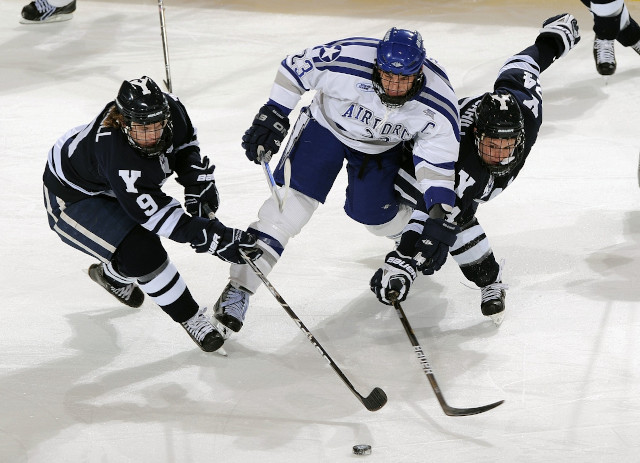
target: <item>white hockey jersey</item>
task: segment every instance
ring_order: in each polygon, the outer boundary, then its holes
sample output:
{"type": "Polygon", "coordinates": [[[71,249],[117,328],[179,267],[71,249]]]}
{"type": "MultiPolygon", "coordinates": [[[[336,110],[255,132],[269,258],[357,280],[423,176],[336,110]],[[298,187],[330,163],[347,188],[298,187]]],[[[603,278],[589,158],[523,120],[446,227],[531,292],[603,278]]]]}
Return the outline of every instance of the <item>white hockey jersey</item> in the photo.
{"type": "Polygon", "coordinates": [[[270,104],[276,104],[288,114],[297,104],[305,92],[315,90],[315,95],[310,106],[312,116],[348,147],[367,154],[379,154],[404,141],[414,139],[414,163],[416,167],[416,175],[428,206],[439,203],[453,205],[455,201],[454,184],[454,166],[458,156],[460,136],[460,123],[457,99],[444,70],[434,61],[426,59],[423,66],[425,77],[423,88],[414,98],[397,108],[384,106],[374,89],[371,81],[379,39],[356,37],[337,41],[307,49],[298,54],[287,56],[282,62],[270,94],[270,104]]]}

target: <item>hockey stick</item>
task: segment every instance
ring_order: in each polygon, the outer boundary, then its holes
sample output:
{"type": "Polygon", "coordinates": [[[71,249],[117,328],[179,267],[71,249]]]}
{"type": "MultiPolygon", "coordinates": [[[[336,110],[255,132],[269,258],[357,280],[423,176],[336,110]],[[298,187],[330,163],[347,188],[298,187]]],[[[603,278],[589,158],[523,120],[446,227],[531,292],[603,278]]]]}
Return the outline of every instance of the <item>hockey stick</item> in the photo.
{"type": "Polygon", "coordinates": [[[252,269],[261,280],[287,313],[294,321],[309,340],[325,359],[346,385],[349,389],[365,407],[368,411],[376,411],[383,407],[387,401],[386,393],[380,387],[375,387],[367,397],[362,396],[355,388],[321,345],[294,312],[272,285],[261,270],[257,266],[247,255],[242,249],[240,253],[244,260],[252,269]]]}
{"type": "Polygon", "coordinates": [[[158,0],[159,13],[161,30],[161,35],[163,47],[164,59],[166,75],[166,79],[164,83],[169,92],[172,93],[172,85],[170,71],[169,54],[165,20],[163,0],[158,0]]]}
{"type": "Polygon", "coordinates": [[[479,414],[492,409],[502,404],[504,400],[499,401],[491,404],[475,408],[455,408],[448,405],[445,400],[433,373],[431,366],[409,323],[407,318],[400,304],[396,299],[397,295],[392,293],[390,298],[414,349],[421,366],[432,388],[441,407],[446,415],[451,416],[465,416],[479,414]]]}
{"type": "Polygon", "coordinates": [[[277,187],[270,168],[269,163],[261,160],[261,164],[266,177],[269,188],[274,199],[277,203],[281,213],[283,209],[283,203],[278,192],[277,187]]]}
{"type": "MultiPolygon", "coordinates": [[[[269,165],[265,160],[261,161],[261,164],[266,177],[269,188],[275,201],[277,202],[280,212],[283,211],[285,202],[288,195],[291,173],[290,161],[287,157],[284,164],[284,194],[282,198],[280,196],[277,189],[277,185],[274,178],[269,165]]],[[[264,148],[260,145],[258,148],[258,155],[261,156],[264,152],[264,148]]]]}
{"type": "Polygon", "coordinates": [[[290,159],[287,157],[284,162],[284,193],[282,198],[282,202],[280,210],[282,213],[290,188],[291,170],[291,166],[290,159]]]}

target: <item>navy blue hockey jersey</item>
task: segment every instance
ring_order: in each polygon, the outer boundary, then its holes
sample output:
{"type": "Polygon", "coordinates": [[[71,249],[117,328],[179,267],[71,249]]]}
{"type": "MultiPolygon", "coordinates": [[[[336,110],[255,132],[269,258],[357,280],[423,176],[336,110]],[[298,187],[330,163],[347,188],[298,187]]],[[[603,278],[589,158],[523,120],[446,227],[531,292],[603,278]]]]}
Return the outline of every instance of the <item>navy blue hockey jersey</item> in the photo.
{"type": "Polygon", "coordinates": [[[105,127],[104,122],[115,102],[110,102],[93,121],[86,125],[74,128],[59,138],[49,152],[43,179],[49,191],[66,203],[74,202],[98,195],[114,196],[128,215],[145,228],[161,236],[180,242],[202,241],[202,230],[208,220],[186,214],[178,201],[162,191],[161,186],[174,171],[180,177],[194,171],[194,167],[201,164],[200,153],[196,130],[193,126],[183,104],[174,95],[166,94],[170,108],[173,127],[173,141],[164,155],[152,158],[143,158],[130,146],[123,132],[118,128],[105,127]]]}
{"type": "Polygon", "coordinates": [[[513,56],[507,60],[500,70],[499,75],[494,85],[494,91],[500,93],[508,92],[514,96],[519,105],[523,115],[525,130],[524,151],[516,166],[506,176],[493,176],[484,165],[475,146],[474,131],[475,109],[483,95],[459,100],[461,119],[461,140],[459,158],[455,166],[456,175],[455,188],[457,197],[454,210],[449,216],[449,221],[454,221],[461,225],[473,217],[478,204],[494,198],[514,180],[521,170],[536,140],[542,121],[542,97],[539,79],[541,69],[535,58],[535,48],[531,47],[518,54],[513,56]]]}

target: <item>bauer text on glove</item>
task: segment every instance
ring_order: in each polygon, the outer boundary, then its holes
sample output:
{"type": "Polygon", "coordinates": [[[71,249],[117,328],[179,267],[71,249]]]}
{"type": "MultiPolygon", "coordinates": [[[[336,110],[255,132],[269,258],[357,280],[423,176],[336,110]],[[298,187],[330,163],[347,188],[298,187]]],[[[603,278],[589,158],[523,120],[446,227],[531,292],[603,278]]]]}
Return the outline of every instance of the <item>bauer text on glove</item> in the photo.
{"type": "Polygon", "coordinates": [[[395,251],[391,251],[385,258],[385,262],[383,266],[377,270],[370,281],[370,287],[380,302],[388,305],[392,305],[392,294],[398,302],[404,301],[408,294],[410,287],[416,276],[416,261],[395,251]]]}

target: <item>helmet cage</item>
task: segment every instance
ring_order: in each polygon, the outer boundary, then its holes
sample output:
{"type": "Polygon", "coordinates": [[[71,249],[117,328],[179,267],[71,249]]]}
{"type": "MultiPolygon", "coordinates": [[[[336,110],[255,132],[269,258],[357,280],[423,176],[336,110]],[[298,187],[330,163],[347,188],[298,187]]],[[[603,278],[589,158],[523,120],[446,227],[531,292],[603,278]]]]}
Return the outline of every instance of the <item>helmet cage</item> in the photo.
{"type": "Polygon", "coordinates": [[[379,67],[375,64],[374,67],[372,77],[372,82],[374,90],[384,105],[391,108],[397,108],[402,106],[403,104],[412,99],[421,91],[424,81],[424,75],[421,71],[419,74],[413,74],[415,77],[413,84],[404,95],[394,96],[389,95],[385,92],[379,67]]]}
{"type": "Polygon", "coordinates": [[[492,94],[486,93],[476,108],[475,135],[475,143],[478,155],[483,163],[490,173],[496,176],[503,176],[508,174],[519,164],[523,157],[525,137],[524,130],[524,120],[519,106],[514,97],[510,93],[500,94],[492,94]],[[483,158],[481,148],[484,148],[485,153],[491,150],[484,142],[484,138],[499,139],[513,139],[514,143],[511,154],[496,164],[489,164],[483,158]]]}
{"type": "Polygon", "coordinates": [[[139,123],[125,118],[125,125],[121,128],[127,138],[129,145],[133,147],[140,156],[150,158],[159,156],[166,152],[167,148],[171,145],[173,132],[172,122],[169,117],[159,121],[143,123],[139,123]],[[156,138],[156,142],[152,145],[146,146],[139,143],[140,140],[145,138],[147,133],[155,132],[158,130],[149,130],[144,127],[152,125],[158,122],[161,122],[161,135],[156,138]],[[134,127],[132,124],[136,124],[134,127]]]}

